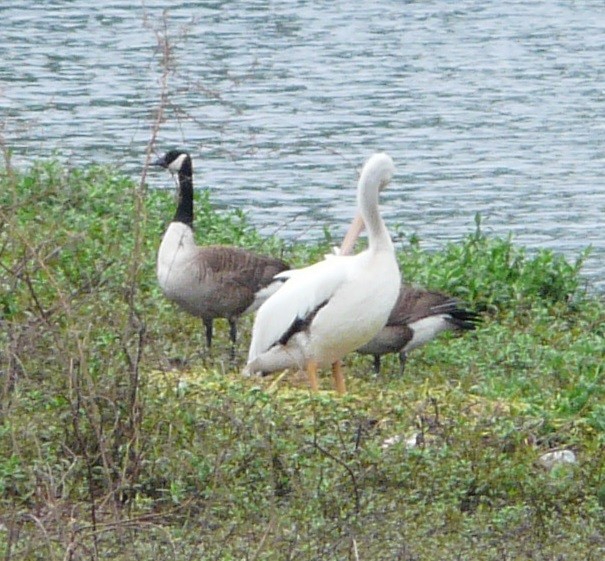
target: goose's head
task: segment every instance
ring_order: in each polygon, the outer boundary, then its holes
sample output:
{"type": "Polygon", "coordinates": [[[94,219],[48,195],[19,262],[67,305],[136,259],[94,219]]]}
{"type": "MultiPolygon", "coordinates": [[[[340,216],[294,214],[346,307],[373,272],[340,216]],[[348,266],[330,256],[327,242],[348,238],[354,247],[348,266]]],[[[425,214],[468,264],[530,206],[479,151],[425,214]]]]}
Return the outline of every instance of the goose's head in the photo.
{"type": "Polygon", "coordinates": [[[169,170],[174,173],[178,173],[186,161],[190,161],[190,156],[187,152],[180,150],[170,150],[153,162],[153,165],[159,166],[169,170]]]}

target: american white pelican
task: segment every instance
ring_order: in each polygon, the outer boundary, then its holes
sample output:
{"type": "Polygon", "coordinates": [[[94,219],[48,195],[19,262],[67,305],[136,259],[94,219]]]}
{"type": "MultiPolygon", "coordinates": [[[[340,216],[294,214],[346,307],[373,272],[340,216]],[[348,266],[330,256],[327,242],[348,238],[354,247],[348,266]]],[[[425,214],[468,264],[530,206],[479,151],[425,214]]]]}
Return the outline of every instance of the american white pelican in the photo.
{"type": "MultiPolygon", "coordinates": [[[[335,256],[305,268],[279,273],[276,278],[286,279],[285,284],[258,309],[254,324],[245,374],[266,373],[289,368],[307,369],[312,390],[318,390],[317,368],[335,363],[346,354],[367,343],[385,324],[398,295],[400,276],[393,245],[378,208],[380,189],[390,181],[394,173],[394,162],[386,153],[372,155],[364,166],[359,179],[357,191],[357,206],[368,231],[368,249],[354,256],[335,256]]],[[[345,392],[344,379],[338,367],[333,373],[338,393],[345,392]]]]}
{"type": "Polygon", "coordinates": [[[233,354],[237,334],[236,319],[242,314],[255,310],[284,283],[273,279],[276,274],[287,269],[288,265],[279,259],[260,255],[240,248],[218,245],[201,247],[195,244],[193,229],[193,174],[191,156],[183,151],[171,150],[153,163],[177,174],[179,188],[176,214],[166,230],[159,248],[157,263],[157,278],[164,295],[194,316],[201,317],[206,329],[206,337],[208,348],[212,345],[213,323],[214,318],[226,318],[229,323],[233,354]]]}
{"type": "MultiPolygon", "coordinates": [[[[431,341],[441,333],[448,330],[474,330],[479,319],[478,314],[461,306],[458,300],[442,293],[415,287],[409,284],[402,283],[399,289],[399,295],[385,326],[367,343],[357,349],[358,353],[373,355],[375,372],[380,372],[380,355],[398,352],[400,357],[402,375],[404,370],[408,352],[431,341]]],[[[355,243],[364,227],[364,222],[359,212],[352,222],[338,252],[339,255],[349,255],[352,251],[355,243]]]]}

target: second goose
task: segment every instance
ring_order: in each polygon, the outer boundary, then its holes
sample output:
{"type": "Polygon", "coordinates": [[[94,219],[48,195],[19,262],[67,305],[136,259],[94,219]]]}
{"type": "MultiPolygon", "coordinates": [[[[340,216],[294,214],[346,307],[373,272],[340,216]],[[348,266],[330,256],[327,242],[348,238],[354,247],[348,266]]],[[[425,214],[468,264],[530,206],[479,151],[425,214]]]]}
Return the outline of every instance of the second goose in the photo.
{"type": "Polygon", "coordinates": [[[392,310],[386,325],[373,339],[356,351],[361,354],[372,355],[374,359],[374,369],[376,373],[380,373],[381,363],[381,356],[390,353],[398,353],[400,360],[400,373],[403,374],[408,353],[414,349],[422,346],[436,338],[441,333],[449,330],[458,331],[474,330],[479,319],[478,314],[461,306],[457,299],[440,292],[427,290],[402,283],[397,301],[392,310]]]}

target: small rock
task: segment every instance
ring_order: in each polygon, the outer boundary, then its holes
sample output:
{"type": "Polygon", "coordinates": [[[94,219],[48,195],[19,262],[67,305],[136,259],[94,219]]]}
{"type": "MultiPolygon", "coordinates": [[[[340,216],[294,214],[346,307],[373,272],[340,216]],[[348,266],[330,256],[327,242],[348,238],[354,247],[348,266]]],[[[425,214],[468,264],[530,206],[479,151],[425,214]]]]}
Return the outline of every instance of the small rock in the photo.
{"type": "Polygon", "coordinates": [[[384,440],[381,446],[382,449],[386,449],[398,443],[404,438],[403,435],[395,435],[395,436],[388,438],[384,440]]]}
{"type": "Polygon", "coordinates": [[[411,436],[407,437],[404,435],[396,435],[387,439],[383,441],[382,445],[382,449],[386,449],[390,447],[403,441],[406,449],[416,448],[418,444],[418,435],[419,434],[415,433],[411,436]]]}
{"type": "Polygon", "coordinates": [[[555,450],[557,451],[548,452],[539,457],[539,462],[545,469],[550,470],[554,469],[556,467],[564,465],[573,465],[577,464],[577,459],[575,453],[570,450],[555,450]]]}

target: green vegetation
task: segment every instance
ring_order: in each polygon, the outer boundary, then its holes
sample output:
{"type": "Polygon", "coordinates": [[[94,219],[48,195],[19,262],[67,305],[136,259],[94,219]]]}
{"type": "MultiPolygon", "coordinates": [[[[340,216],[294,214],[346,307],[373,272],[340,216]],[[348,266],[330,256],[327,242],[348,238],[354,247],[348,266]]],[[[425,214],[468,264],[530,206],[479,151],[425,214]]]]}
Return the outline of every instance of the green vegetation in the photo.
{"type": "MultiPolygon", "coordinates": [[[[202,325],[163,299],[155,283],[155,255],[163,229],[175,210],[172,191],[144,191],[129,179],[103,168],[67,170],[55,162],[44,162],[23,173],[4,169],[0,177],[0,550],[5,560],[114,559],[279,560],[290,559],[431,560],[602,559],[605,552],[605,365],[605,305],[601,297],[585,293],[580,273],[583,256],[574,264],[546,250],[532,255],[509,240],[484,236],[478,219],[476,232],[436,253],[424,252],[414,239],[399,246],[402,268],[408,281],[453,293],[483,312],[483,326],[471,335],[444,337],[411,355],[402,379],[395,356],[384,359],[382,375],[375,377],[367,357],[350,356],[345,363],[350,394],[338,399],[325,372],[323,393],[310,395],[301,376],[250,380],[240,377],[252,318],[243,319],[238,364],[230,364],[226,324],[218,322],[216,348],[206,357],[202,325]],[[547,470],[538,461],[545,452],[574,450],[578,463],[547,470]]],[[[196,230],[199,242],[235,244],[282,256],[296,266],[320,259],[332,243],[327,231],[324,242],[305,247],[259,236],[240,212],[215,213],[207,192],[197,200],[196,230]]]]}

